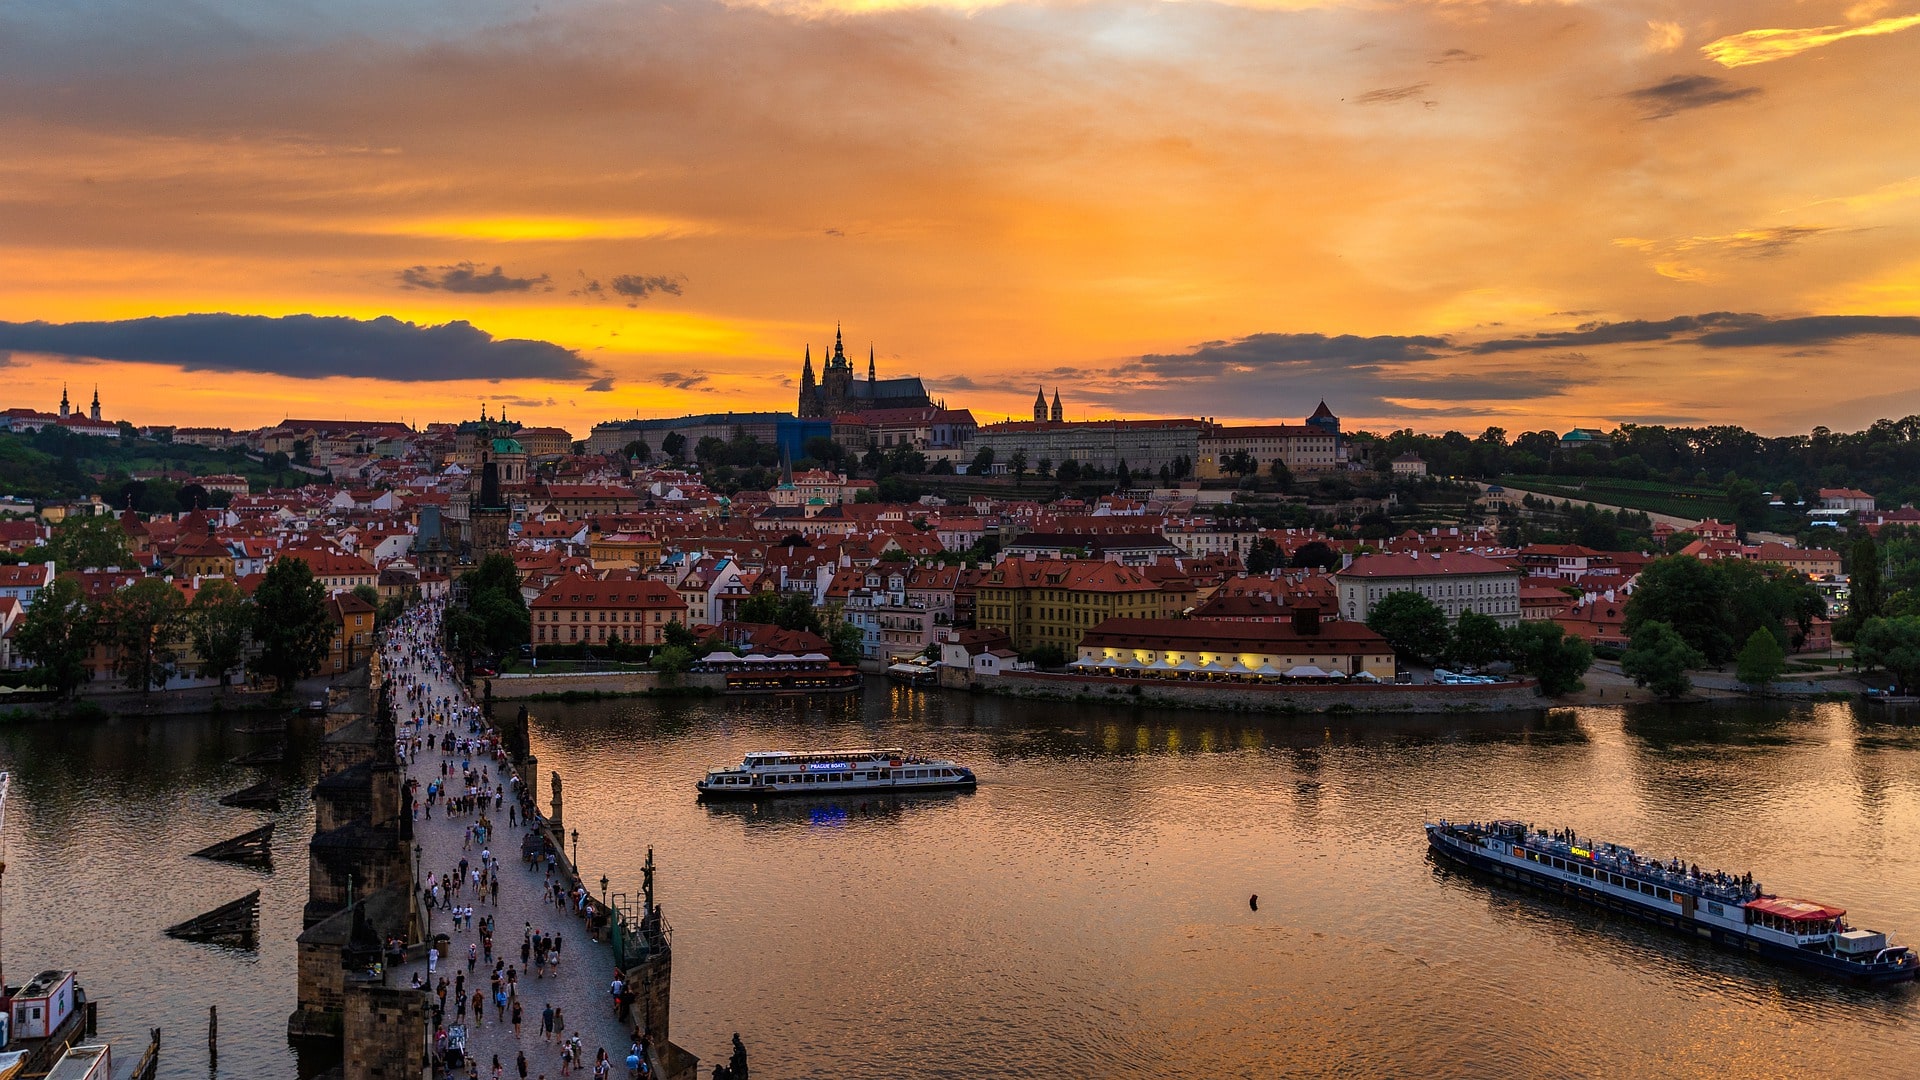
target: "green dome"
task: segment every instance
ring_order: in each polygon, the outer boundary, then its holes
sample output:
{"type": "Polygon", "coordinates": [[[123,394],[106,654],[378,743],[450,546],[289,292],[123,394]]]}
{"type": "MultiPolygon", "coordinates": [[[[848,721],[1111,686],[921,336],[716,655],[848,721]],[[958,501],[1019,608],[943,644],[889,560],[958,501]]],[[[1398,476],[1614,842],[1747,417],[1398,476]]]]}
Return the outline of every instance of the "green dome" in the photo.
{"type": "Polygon", "coordinates": [[[516,439],[501,437],[492,440],[492,453],[497,454],[525,454],[524,448],[516,439]]]}

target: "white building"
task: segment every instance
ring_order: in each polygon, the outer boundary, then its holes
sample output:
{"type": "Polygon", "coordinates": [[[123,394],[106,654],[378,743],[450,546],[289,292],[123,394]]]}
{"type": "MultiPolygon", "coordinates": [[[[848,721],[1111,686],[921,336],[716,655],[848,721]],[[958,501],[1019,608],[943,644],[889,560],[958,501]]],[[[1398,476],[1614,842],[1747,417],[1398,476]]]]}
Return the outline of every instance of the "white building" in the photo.
{"type": "Polygon", "coordinates": [[[1494,617],[1505,627],[1517,624],[1521,617],[1519,594],[1520,570],[1477,553],[1463,552],[1375,554],[1358,557],[1335,576],[1342,619],[1364,623],[1379,601],[1393,592],[1416,592],[1434,602],[1452,622],[1466,609],[1494,617]]]}

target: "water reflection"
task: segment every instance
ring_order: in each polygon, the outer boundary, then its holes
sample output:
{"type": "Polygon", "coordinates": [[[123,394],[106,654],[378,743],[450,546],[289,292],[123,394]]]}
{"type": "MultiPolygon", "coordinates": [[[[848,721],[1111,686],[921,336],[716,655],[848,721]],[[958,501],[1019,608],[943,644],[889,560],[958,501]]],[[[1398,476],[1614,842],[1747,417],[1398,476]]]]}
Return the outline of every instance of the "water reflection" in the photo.
{"type": "Polygon", "coordinates": [[[779,1049],[783,1075],[849,1078],[912,1076],[995,1076],[1203,1077],[1255,1075],[1858,1075],[1857,1059],[1910,1011],[1912,992],[1865,996],[1649,931],[1434,873],[1419,826],[1435,816],[1503,816],[1572,826],[1653,852],[1753,871],[1771,886],[1849,906],[1861,922],[1920,939],[1920,864],[1900,853],[1920,848],[1920,744],[1882,727],[1864,749],[1854,713],[1825,705],[1689,716],[1663,709],[1559,709],[1540,716],[1296,717],[1015,701],[874,684],[862,695],[818,702],[622,702],[551,708],[535,714],[535,751],[565,774],[589,874],[634,881],[648,843],[666,863],[676,937],[675,1039],[714,1050],[736,1029],[779,1049]],[[899,745],[972,764],[982,779],[977,791],[864,812],[854,800],[697,806],[687,786],[707,766],[757,750],[899,745]],[[1485,1039],[1486,1031],[1578,1032],[1578,1038],[1485,1039]]]}
{"type": "Polygon", "coordinates": [[[911,813],[940,812],[971,796],[973,792],[957,790],[892,795],[880,794],[854,799],[841,797],[790,796],[760,800],[727,800],[700,803],[709,817],[716,820],[730,820],[748,828],[775,829],[797,827],[841,827],[851,822],[879,825],[898,825],[911,813]]]}

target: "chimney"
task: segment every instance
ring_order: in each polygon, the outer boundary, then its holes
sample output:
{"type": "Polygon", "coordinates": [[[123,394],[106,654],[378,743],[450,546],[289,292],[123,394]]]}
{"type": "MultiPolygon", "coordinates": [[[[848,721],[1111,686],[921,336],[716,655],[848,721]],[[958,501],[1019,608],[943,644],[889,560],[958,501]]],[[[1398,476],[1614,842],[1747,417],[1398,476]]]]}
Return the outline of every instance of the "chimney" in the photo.
{"type": "Polygon", "coordinates": [[[1289,606],[1293,627],[1296,633],[1303,636],[1317,636],[1320,628],[1320,608],[1315,602],[1300,602],[1289,606]]]}

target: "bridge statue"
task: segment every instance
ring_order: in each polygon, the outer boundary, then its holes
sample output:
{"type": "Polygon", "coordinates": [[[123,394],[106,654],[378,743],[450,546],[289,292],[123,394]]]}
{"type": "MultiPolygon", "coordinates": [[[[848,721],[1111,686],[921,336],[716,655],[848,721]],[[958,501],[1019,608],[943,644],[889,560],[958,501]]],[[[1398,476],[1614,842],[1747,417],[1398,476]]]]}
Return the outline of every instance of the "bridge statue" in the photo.
{"type": "Polygon", "coordinates": [[[563,829],[563,806],[562,783],[560,774],[555,769],[551,774],[551,807],[550,822],[556,831],[563,829]]]}

